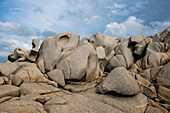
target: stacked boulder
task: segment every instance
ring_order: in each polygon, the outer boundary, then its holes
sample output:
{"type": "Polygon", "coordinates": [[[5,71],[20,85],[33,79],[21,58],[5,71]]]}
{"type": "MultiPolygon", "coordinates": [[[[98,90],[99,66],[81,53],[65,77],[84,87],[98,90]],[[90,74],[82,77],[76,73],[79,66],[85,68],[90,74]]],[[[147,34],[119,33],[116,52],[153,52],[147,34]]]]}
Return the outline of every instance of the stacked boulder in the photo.
{"type": "MultiPolygon", "coordinates": [[[[170,26],[168,28],[154,36],[137,35],[133,36],[128,39],[112,37],[107,35],[102,35],[98,32],[88,38],[86,37],[80,40],[80,36],[75,33],[68,33],[64,32],[52,37],[46,37],[39,48],[40,39],[33,39],[32,44],[32,49],[28,51],[21,48],[16,48],[13,54],[8,56],[8,63],[0,63],[0,89],[4,90],[2,87],[11,89],[12,94],[8,93],[0,94],[0,104],[3,103],[1,97],[11,96],[18,97],[20,96],[19,91],[23,95],[31,94],[37,92],[40,94],[59,92],[58,86],[63,90],[69,90],[73,92],[82,92],[95,87],[97,88],[97,93],[116,95],[123,97],[128,97],[136,98],[137,95],[142,95],[149,99],[144,107],[140,106],[140,112],[154,112],[154,110],[162,112],[169,112],[166,110],[170,110],[170,39],[170,26]],[[82,85],[80,87],[75,85],[76,84],[82,85]]],[[[123,113],[128,111],[122,109],[123,113]]],[[[40,110],[42,106],[38,104],[40,110]]],[[[41,103],[46,103],[43,101],[41,100],[41,103]]],[[[135,110],[134,112],[139,112],[135,110]]],[[[31,103],[37,104],[33,102],[31,103]]],[[[0,105],[1,110],[1,104],[0,105]]]]}

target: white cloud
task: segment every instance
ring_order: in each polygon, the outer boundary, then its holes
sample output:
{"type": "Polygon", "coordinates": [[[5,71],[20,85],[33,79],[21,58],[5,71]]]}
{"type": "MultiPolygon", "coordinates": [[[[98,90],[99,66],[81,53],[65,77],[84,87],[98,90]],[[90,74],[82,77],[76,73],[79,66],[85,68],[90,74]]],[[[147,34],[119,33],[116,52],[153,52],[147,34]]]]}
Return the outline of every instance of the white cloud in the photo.
{"type": "Polygon", "coordinates": [[[18,35],[33,35],[31,33],[28,29],[28,28],[23,25],[15,23],[16,22],[6,22],[4,23],[0,21],[0,31],[6,31],[4,32],[14,33],[18,35]]]}
{"type": "Polygon", "coordinates": [[[127,7],[125,6],[127,5],[123,4],[114,3],[113,7],[114,5],[114,8],[122,8],[127,7]]]}
{"type": "Polygon", "coordinates": [[[0,44],[0,56],[6,56],[12,53],[13,53],[14,49],[19,47],[23,48],[27,50],[30,50],[32,47],[32,39],[35,38],[42,38],[42,36],[23,36],[11,35],[0,32],[0,39],[1,37],[0,44]]]}
{"type": "Polygon", "coordinates": [[[90,18],[86,18],[83,20],[87,23],[85,24],[89,24],[88,25],[96,23],[97,21],[101,19],[101,17],[97,15],[93,15],[95,16],[91,16],[90,18]]]}
{"type": "Polygon", "coordinates": [[[117,10],[113,10],[111,11],[113,14],[117,14],[117,10]]]}
{"type": "Polygon", "coordinates": [[[121,8],[119,9],[124,8],[126,7],[126,4],[121,4],[115,3],[111,6],[107,6],[106,8],[111,9],[116,9],[121,8]]]}
{"type": "MultiPolygon", "coordinates": [[[[57,32],[64,32],[71,31],[78,32],[77,26],[81,27],[85,29],[84,24],[82,24],[82,20],[84,20],[84,18],[89,17],[90,13],[91,15],[95,15],[93,13],[95,12],[94,7],[93,8],[90,0],[83,1],[85,0],[70,0],[72,1],[64,0],[50,0],[50,4],[48,0],[13,0],[13,2],[15,2],[20,5],[16,5],[23,10],[17,12],[17,14],[13,11],[8,14],[7,16],[9,20],[8,21],[11,19],[11,21],[16,20],[14,21],[18,23],[20,22],[18,21],[23,22],[24,25],[34,28],[37,28],[41,30],[39,31],[44,31],[45,29],[49,29],[49,28],[54,30],[57,32]],[[18,16],[18,15],[22,15],[23,16],[18,16]]],[[[8,0],[11,5],[11,2],[12,1],[8,0]]]]}
{"type": "Polygon", "coordinates": [[[0,56],[6,56],[6,57],[11,53],[8,51],[0,51],[0,56]]]}
{"type": "Polygon", "coordinates": [[[124,10],[114,10],[110,11],[112,12],[112,14],[120,16],[124,16],[129,15],[130,11],[129,13],[130,10],[126,9],[124,10]]]}
{"type": "Polygon", "coordinates": [[[127,6],[126,4],[122,4],[114,3],[114,5],[113,6],[109,6],[106,8],[112,9],[111,13],[118,16],[126,16],[133,12],[137,12],[138,10],[143,8],[147,3],[148,5],[148,2],[146,1],[137,1],[136,3],[135,1],[133,5],[129,5],[127,6]]]}
{"type": "Polygon", "coordinates": [[[149,23],[151,24],[150,26],[146,25],[144,25],[144,20],[139,19],[134,16],[130,16],[127,20],[121,23],[114,22],[110,22],[112,23],[106,25],[106,30],[105,28],[104,34],[106,34],[118,37],[122,37],[122,36],[126,38],[130,37],[131,36],[140,34],[149,35],[153,35],[161,31],[162,29],[163,31],[166,27],[170,26],[170,21],[158,22],[159,21],[149,23]]]}

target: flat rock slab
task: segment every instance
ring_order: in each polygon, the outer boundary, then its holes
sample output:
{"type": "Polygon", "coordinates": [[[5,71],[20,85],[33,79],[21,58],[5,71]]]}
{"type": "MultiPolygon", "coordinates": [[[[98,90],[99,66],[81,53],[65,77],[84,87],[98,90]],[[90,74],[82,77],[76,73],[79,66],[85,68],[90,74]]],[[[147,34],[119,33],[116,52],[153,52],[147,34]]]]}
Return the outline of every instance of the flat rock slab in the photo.
{"type": "Polygon", "coordinates": [[[138,93],[137,95],[133,96],[126,96],[124,97],[122,96],[106,94],[106,95],[96,93],[96,88],[92,88],[94,89],[87,90],[86,92],[76,93],[67,94],[60,96],[55,97],[47,101],[44,105],[45,110],[49,113],[144,113],[147,107],[148,101],[147,102],[147,97],[142,94],[143,93],[138,93]]]}
{"type": "Polygon", "coordinates": [[[110,105],[105,104],[97,100],[86,97],[80,94],[74,94],[70,95],[66,95],[62,97],[57,97],[50,100],[46,102],[44,106],[46,111],[49,113],[123,113],[123,112],[115,108],[110,106],[110,105]]]}
{"type": "Polygon", "coordinates": [[[17,101],[13,101],[5,102],[1,104],[0,105],[0,110],[1,112],[10,113],[47,113],[44,109],[42,104],[39,103],[34,101],[30,101],[16,100],[17,101]]]}
{"type": "Polygon", "coordinates": [[[83,95],[92,101],[94,100],[98,100],[98,101],[110,106],[121,111],[125,113],[144,113],[144,112],[147,107],[148,101],[146,96],[141,93],[136,94],[138,95],[130,96],[122,96],[115,94],[99,94],[95,93],[95,90],[97,89],[93,89],[89,90],[87,92],[83,92],[82,95],[83,95]]]}
{"type": "Polygon", "coordinates": [[[61,90],[51,85],[49,85],[45,83],[23,83],[20,88],[21,88],[21,94],[25,95],[30,94],[44,94],[56,92],[60,91],[61,90]]]}
{"type": "Polygon", "coordinates": [[[15,97],[20,95],[20,88],[12,85],[3,85],[1,86],[0,87],[0,98],[7,96],[11,96],[15,97]]]}

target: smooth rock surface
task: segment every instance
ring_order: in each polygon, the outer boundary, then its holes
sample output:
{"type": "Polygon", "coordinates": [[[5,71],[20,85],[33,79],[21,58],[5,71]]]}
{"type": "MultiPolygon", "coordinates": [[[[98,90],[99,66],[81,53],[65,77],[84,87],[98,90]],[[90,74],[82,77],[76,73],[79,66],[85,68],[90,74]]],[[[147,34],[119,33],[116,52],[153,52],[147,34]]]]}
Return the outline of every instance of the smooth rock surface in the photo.
{"type": "Polygon", "coordinates": [[[0,87],[0,98],[8,96],[11,96],[16,97],[20,95],[20,88],[12,85],[3,85],[1,86],[0,87]]]}
{"type": "Polygon", "coordinates": [[[118,67],[116,68],[110,72],[108,76],[106,78],[100,85],[98,89],[99,94],[100,93],[104,93],[108,92],[113,91],[119,94],[124,95],[133,95],[137,94],[140,90],[140,88],[138,84],[130,73],[126,68],[122,67],[118,67]]]}

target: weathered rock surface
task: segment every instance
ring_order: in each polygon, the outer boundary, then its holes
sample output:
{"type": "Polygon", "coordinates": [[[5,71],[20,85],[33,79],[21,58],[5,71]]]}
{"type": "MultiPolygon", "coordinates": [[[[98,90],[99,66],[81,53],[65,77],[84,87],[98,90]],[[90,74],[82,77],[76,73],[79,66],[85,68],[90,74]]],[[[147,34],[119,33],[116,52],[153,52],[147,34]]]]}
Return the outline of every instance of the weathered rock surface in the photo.
{"type": "Polygon", "coordinates": [[[126,95],[133,95],[137,94],[140,90],[140,88],[138,84],[130,73],[126,68],[122,67],[118,67],[116,68],[112,71],[109,74],[106,78],[100,85],[98,89],[98,92],[101,93],[105,93],[111,91],[113,91],[119,94],[126,95]]]}
{"type": "Polygon", "coordinates": [[[66,56],[64,55],[69,55],[73,50],[77,48],[79,40],[79,35],[75,33],[71,33],[71,34],[63,32],[64,33],[61,33],[54,37],[47,37],[43,42],[41,45],[39,52],[38,65],[39,66],[43,65],[44,70],[40,70],[44,73],[45,69],[46,71],[52,71],[50,70],[54,69],[55,64],[61,60],[63,56],[64,57],[66,56]]]}
{"type": "Polygon", "coordinates": [[[12,85],[3,85],[1,86],[0,87],[0,98],[8,96],[15,96],[13,97],[18,96],[20,95],[20,88],[12,85]]]}
{"type": "Polygon", "coordinates": [[[49,85],[45,83],[23,83],[20,88],[21,88],[21,94],[25,95],[30,94],[40,94],[53,93],[61,90],[51,85],[49,85]]]}
{"type": "Polygon", "coordinates": [[[50,100],[46,102],[44,106],[47,112],[52,113],[71,113],[75,112],[79,113],[83,112],[83,113],[87,112],[100,113],[104,113],[102,112],[108,113],[112,112],[119,113],[123,113],[122,111],[115,108],[96,99],[91,98],[80,94],[73,94],[71,95],[65,95],[61,97],[57,97],[50,100]]]}
{"type": "Polygon", "coordinates": [[[39,80],[39,79],[43,77],[43,75],[37,67],[36,64],[32,63],[23,62],[18,65],[21,65],[17,67],[15,71],[11,73],[10,78],[12,82],[12,84],[17,85],[19,85],[24,82],[35,82],[39,80]]]}
{"type": "Polygon", "coordinates": [[[49,77],[51,79],[60,85],[64,87],[65,85],[65,81],[63,72],[59,69],[54,69],[56,70],[53,70],[47,73],[47,74],[49,77]]]}
{"type": "Polygon", "coordinates": [[[128,39],[122,38],[118,39],[118,38],[106,35],[103,35],[98,32],[93,35],[89,38],[85,37],[80,40],[80,36],[75,33],[68,33],[64,32],[52,37],[47,37],[42,43],[39,50],[39,45],[40,39],[32,39],[32,49],[28,51],[22,48],[16,48],[13,54],[9,55],[7,63],[0,63],[0,113],[78,113],[90,113],[88,112],[97,113],[142,113],[167,113],[170,108],[170,30],[170,26],[168,28],[154,36],[137,35],[133,36],[128,39]]]}
{"type": "Polygon", "coordinates": [[[44,109],[43,107],[44,106],[39,103],[34,101],[30,101],[16,100],[17,101],[13,101],[5,102],[1,104],[0,105],[0,110],[1,112],[10,113],[47,113],[44,109]]]}

